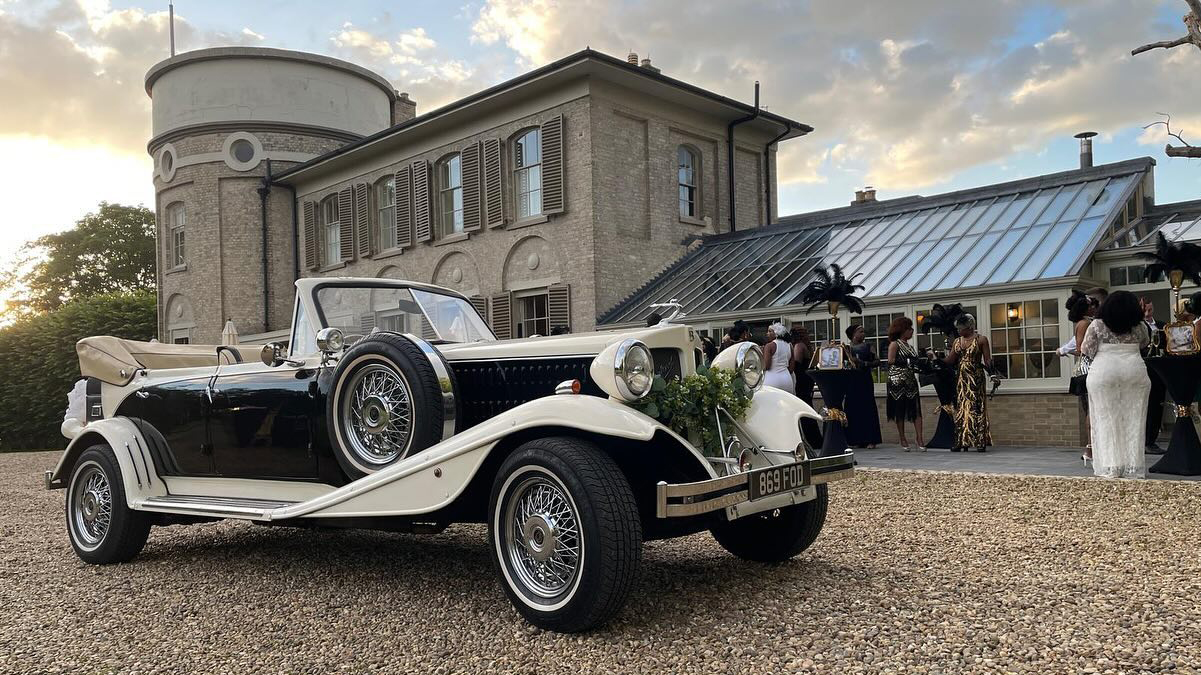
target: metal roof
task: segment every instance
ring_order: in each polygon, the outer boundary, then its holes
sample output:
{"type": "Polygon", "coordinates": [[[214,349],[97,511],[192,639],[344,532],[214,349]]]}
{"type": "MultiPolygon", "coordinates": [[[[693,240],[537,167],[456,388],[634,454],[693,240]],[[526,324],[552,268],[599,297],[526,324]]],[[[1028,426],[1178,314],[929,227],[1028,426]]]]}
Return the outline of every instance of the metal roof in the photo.
{"type": "Polygon", "coordinates": [[[600,324],[642,321],[650,312],[649,303],[677,299],[691,316],[796,305],[816,266],[835,262],[867,288],[861,294],[869,300],[912,293],[987,286],[1076,275],[1094,251],[1154,160],[1145,158],[928,197],[913,197],[783,218],[778,225],[705,238],[698,247],[601,317],[600,324]]]}

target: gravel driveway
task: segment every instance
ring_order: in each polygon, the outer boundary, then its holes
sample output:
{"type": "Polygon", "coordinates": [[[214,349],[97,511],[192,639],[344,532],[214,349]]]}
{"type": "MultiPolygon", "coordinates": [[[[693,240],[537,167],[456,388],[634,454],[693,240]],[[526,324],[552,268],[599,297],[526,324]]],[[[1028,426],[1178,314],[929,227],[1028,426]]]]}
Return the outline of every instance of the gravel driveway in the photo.
{"type": "Polygon", "coordinates": [[[869,471],[831,488],[830,518],[818,544],[790,564],[770,567],[738,562],[704,535],[646,545],[642,576],[625,610],[608,627],[588,635],[564,636],[532,629],[516,615],[493,578],[483,527],[459,526],[429,537],[345,531],[315,532],[229,523],[155,529],[143,554],[131,564],[103,568],[84,565],[73,555],[62,527],[63,492],[40,489],[40,471],[53,465],[57,453],[0,454],[0,671],[7,673],[100,672],[276,673],[381,672],[406,673],[783,672],[858,673],[1192,673],[1201,666],[1201,484],[869,471]]]}

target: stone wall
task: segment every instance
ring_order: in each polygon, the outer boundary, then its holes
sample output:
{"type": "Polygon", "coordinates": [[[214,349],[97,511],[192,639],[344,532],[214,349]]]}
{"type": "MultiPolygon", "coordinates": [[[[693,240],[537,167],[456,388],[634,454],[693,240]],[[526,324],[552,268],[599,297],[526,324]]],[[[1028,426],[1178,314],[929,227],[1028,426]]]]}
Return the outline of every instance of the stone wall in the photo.
{"type": "MultiPolygon", "coordinates": [[[[999,394],[987,404],[994,444],[1000,446],[1082,447],[1085,443],[1083,439],[1084,419],[1077,397],[1069,394],[999,394]]],[[[931,394],[921,396],[925,441],[932,436],[937,425],[939,406],[937,397],[931,394]]],[[[876,396],[883,441],[893,445],[899,442],[895,422],[889,422],[886,417],[884,395],[876,396]]],[[[906,434],[910,443],[914,444],[913,427],[906,423],[906,434]]],[[[820,411],[822,404],[819,395],[815,399],[815,407],[820,411]]]]}

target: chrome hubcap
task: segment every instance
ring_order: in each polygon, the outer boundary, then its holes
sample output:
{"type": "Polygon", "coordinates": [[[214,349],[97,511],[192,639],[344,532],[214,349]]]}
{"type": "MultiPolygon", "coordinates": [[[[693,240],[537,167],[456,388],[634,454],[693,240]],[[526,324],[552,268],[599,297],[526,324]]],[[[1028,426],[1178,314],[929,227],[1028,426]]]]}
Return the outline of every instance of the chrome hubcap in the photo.
{"type": "Polygon", "coordinates": [[[578,575],[581,557],[581,545],[578,518],[571,502],[561,487],[547,477],[539,476],[525,479],[512,492],[504,516],[509,540],[505,550],[510,567],[525,587],[537,595],[546,598],[554,597],[569,587],[578,575]]]}
{"type": "Polygon", "coordinates": [[[98,545],[104,538],[111,523],[112,511],[112,500],[109,482],[99,467],[95,465],[89,465],[83,469],[75,482],[72,498],[73,504],[72,514],[75,525],[74,529],[80,540],[87,545],[98,545]]]}
{"type": "Polygon", "coordinates": [[[407,383],[398,372],[382,364],[370,364],[354,373],[348,387],[349,395],[345,400],[343,418],[349,421],[349,440],[352,450],[359,459],[371,465],[384,465],[406,454],[411,440],[412,424],[411,396],[407,383]]]}

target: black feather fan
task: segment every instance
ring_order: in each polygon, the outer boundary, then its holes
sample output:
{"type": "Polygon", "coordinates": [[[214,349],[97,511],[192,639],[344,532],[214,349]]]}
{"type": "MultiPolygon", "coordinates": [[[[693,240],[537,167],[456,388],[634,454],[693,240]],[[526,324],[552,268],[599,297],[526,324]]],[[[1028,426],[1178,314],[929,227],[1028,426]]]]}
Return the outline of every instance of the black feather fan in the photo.
{"type": "Polygon", "coordinates": [[[1150,261],[1146,268],[1146,272],[1149,279],[1158,273],[1167,277],[1172,270],[1182,270],[1186,279],[1190,280],[1197,285],[1201,285],[1201,246],[1186,242],[1169,242],[1161,231],[1157,233],[1155,251],[1137,254],[1141,258],[1150,261]]]}
{"type": "Polygon", "coordinates": [[[827,266],[818,266],[815,271],[815,277],[803,290],[800,297],[801,302],[810,305],[807,309],[806,314],[822,303],[836,303],[844,305],[853,313],[863,314],[864,305],[862,299],[853,294],[857,291],[866,289],[863,285],[859,285],[852,283],[862,273],[846,277],[838,264],[831,264],[827,266]]]}
{"type": "Polygon", "coordinates": [[[955,324],[956,320],[965,313],[960,302],[948,305],[934,304],[931,312],[922,320],[920,328],[923,333],[930,333],[933,329],[950,337],[958,336],[958,329],[955,324]]]}

